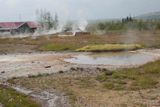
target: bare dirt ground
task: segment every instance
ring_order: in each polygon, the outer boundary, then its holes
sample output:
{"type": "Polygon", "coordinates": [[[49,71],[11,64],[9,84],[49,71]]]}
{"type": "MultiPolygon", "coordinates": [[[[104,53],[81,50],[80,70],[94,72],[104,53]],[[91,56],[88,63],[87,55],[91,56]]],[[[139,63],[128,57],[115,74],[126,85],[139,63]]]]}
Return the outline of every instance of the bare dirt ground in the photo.
{"type": "MultiPolygon", "coordinates": [[[[102,67],[109,69],[122,68],[124,68],[128,66],[115,66],[109,65],[110,66],[104,65],[91,65],[79,64],[75,64],[67,62],[66,62],[63,60],[69,58],[82,54],[86,54],[88,53],[83,53],[65,52],[60,53],[52,52],[39,52],[35,53],[26,53],[12,54],[0,55],[0,78],[7,79],[15,77],[28,76],[36,75],[41,74],[47,74],[56,73],[60,71],[62,71],[64,72],[68,70],[72,67],[82,67],[87,68],[87,67],[91,68],[102,67]]],[[[159,58],[160,56],[160,50],[156,49],[152,49],[150,50],[139,50],[138,52],[145,54],[149,54],[154,56],[154,58],[150,61],[153,61],[159,58]]],[[[138,66],[145,64],[146,63],[143,63],[138,65],[129,66],[128,67],[138,66]]]]}
{"type": "Polygon", "coordinates": [[[68,58],[73,54],[61,53],[56,53],[50,52],[52,53],[47,52],[49,53],[29,53],[25,54],[21,53],[1,55],[0,58],[0,69],[1,67],[0,76],[0,83],[1,81],[3,85],[6,85],[16,90],[21,93],[23,93],[32,97],[36,99],[42,103],[42,106],[45,107],[69,107],[69,105],[65,96],[62,94],[55,91],[50,92],[46,91],[35,91],[21,87],[17,86],[13,86],[4,82],[9,78],[20,77],[24,76],[24,77],[36,75],[42,75],[46,74],[47,75],[49,74],[58,72],[63,70],[64,71],[70,68],[67,68],[71,65],[63,61],[60,61],[64,58],[68,58]]]}
{"type": "MultiPolygon", "coordinates": [[[[89,69],[82,69],[86,72],[83,72],[80,70],[68,73],[55,74],[47,76],[45,76],[34,78],[24,78],[14,79],[12,83],[26,87],[35,91],[39,90],[43,91],[46,90],[51,91],[55,89],[61,92],[65,92],[66,94],[70,96],[69,98],[70,103],[75,107],[159,107],[160,105],[160,89],[158,88],[137,90],[133,91],[129,90],[114,90],[106,89],[94,79],[96,75],[100,73],[101,72],[95,72],[95,70],[93,69],[87,68],[89,69]]],[[[55,106],[58,107],[60,106],[55,106]]],[[[61,106],[64,107],[66,106],[61,106]]]]}
{"type": "MultiPolygon", "coordinates": [[[[81,54],[88,54],[86,53],[80,53],[64,52],[60,53],[52,52],[44,52],[46,53],[40,52],[42,53],[38,52],[34,53],[21,53],[0,55],[0,79],[2,83],[8,79],[18,77],[24,77],[36,75],[40,75],[56,73],[60,73],[69,71],[70,69],[74,67],[85,68],[90,68],[89,70],[94,72],[94,69],[97,69],[97,67],[100,67],[108,69],[122,68],[124,67],[115,66],[87,65],[75,64],[69,63],[64,61],[64,59],[73,57],[74,56],[81,54]]],[[[44,91],[37,89],[36,91],[25,89],[24,89],[21,87],[17,88],[17,86],[12,86],[12,88],[13,88],[20,92],[22,91],[24,93],[29,91],[28,95],[29,95],[36,98],[41,98],[39,99],[46,103],[44,103],[44,107],[67,107],[71,106],[66,103],[64,104],[66,101],[65,95],[64,95],[52,90],[52,92],[48,91],[44,91]],[[47,97],[47,98],[45,97],[46,95],[47,97]]],[[[158,50],[142,50],[138,51],[141,52],[145,54],[151,54],[156,57],[152,60],[150,61],[153,61],[160,58],[160,50],[156,49],[158,50]]],[[[114,102],[115,99],[117,101],[121,99],[121,98],[120,97],[115,97],[111,92],[110,98],[112,97],[114,102]],[[116,99],[119,98],[120,98],[120,99],[116,99]]],[[[102,97],[105,95],[101,95],[97,97],[97,98],[101,96],[102,97]]],[[[141,64],[137,66],[144,65],[142,64],[141,64]]],[[[92,107],[88,105],[87,107],[92,107]]],[[[84,98],[80,99],[83,100],[83,99],[84,98]]],[[[79,90],[78,88],[77,91],[79,90]]],[[[110,103],[112,102],[107,102],[110,103]]]]}
{"type": "Polygon", "coordinates": [[[31,45],[17,44],[0,44],[0,54],[6,54],[11,53],[9,54],[18,53],[20,52],[21,53],[26,53],[35,52],[35,50],[33,50],[37,47],[35,45],[31,45]]]}
{"type": "Polygon", "coordinates": [[[57,53],[59,54],[53,53],[32,53],[30,54],[13,54],[1,55],[0,61],[1,73],[0,77],[3,78],[10,78],[15,77],[37,75],[41,73],[55,73],[61,70],[63,70],[67,69],[69,64],[65,63],[67,62],[60,61],[64,58],[70,57],[70,55],[68,54],[63,54],[57,53]]]}

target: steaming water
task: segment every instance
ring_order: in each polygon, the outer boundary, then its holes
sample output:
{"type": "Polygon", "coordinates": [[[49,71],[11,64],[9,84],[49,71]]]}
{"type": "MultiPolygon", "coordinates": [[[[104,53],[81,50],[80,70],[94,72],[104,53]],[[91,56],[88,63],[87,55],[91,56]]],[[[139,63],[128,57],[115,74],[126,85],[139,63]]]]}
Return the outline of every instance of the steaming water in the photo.
{"type": "Polygon", "coordinates": [[[157,58],[154,55],[150,54],[139,53],[131,52],[122,52],[118,53],[94,53],[86,55],[79,55],[73,58],[69,59],[65,59],[66,62],[74,63],[79,64],[84,64],[101,65],[105,65],[118,66],[122,66],[139,65],[144,64],[151,61],[155,60],[157,58]]]}

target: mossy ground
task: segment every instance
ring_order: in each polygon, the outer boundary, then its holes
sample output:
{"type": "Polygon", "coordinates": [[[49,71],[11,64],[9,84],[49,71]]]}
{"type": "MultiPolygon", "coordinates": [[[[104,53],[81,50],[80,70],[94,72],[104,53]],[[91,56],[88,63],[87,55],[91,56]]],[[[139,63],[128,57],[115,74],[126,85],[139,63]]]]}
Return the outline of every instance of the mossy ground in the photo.
{"type": "Polygon", "coordinates": [[[140,45],[136,44],[105,44],[101,45],[88,45],[79,49],[77,49],[77,51],[92,52],[100,52],[103,51],[101,52],[106,51],[119,51],[130,50],[134,50],[144,48],[140,45]]]}

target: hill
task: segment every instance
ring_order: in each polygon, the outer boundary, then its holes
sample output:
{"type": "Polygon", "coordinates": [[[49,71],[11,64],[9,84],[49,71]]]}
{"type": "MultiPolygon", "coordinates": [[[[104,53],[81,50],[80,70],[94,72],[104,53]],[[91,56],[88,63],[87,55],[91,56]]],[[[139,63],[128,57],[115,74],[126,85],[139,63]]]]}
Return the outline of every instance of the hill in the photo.
{"type": "Polygon", "coordinates": [[[154,12],[141,15],[140,15],[135,18],[140,19],[146,19],[144,20],[148,19],[152,19],[159,20],[160,18],[160,11],[158,12],[154,12]]]}

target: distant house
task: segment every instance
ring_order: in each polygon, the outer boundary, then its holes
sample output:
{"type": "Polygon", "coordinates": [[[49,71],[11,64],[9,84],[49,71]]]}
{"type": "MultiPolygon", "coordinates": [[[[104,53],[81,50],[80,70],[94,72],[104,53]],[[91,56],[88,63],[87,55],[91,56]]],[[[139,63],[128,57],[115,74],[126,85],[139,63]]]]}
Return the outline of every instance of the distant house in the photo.
{"type": "Polygon", "coordinates": [[[36,23],[32,22],[0,22],[0,33],[10,32],[8,33],[12,34],[27,33],[34,33],[35,31],[38,27],[36,23]]]}

